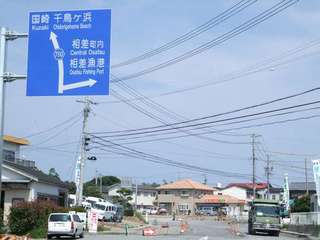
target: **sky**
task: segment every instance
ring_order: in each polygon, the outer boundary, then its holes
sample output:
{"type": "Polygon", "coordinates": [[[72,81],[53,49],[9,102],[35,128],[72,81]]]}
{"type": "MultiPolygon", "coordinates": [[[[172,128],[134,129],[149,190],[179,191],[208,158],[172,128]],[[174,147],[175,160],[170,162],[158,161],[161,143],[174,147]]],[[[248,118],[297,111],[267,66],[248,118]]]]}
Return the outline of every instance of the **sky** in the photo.
{"type": "MultiPolygon", "coordinates": [[[[317,30],[320,23],[320,17],[318,13],[320,2],[315,0],[299,1],[292,6],[251,29],[223,43],[184,61],[148,74],[124,81],[130,87],[185,119],[191,119],[224,112],[260,103],[318,87],[319,35],[317,30]],[[304,47],[313,41],[314,45],[306,50],[282,60],[286,64],[276,64],[259,71],[216,84],[211,84],[225,79],[236,72],[241,73],[247,68],[268,59],[273,58],[298,47],[304,47]],[[171,93],[203,83],[212,83],[207,86],[188,91],[171,93]]],[[[266,152],[270,154],[272,169],[271,183],[277,186],[282,185],[284,173],[288,173],[290,181],[304,181],[304,159],[307,158],[309,179],[312,179],[311,160],[319,156],[319,117],[309,119],[266,126],[255,127],[231,131],[238,136],[211,134],[205,136],[225,142],[210,141],[194,136],[153,142],[130,144],[128,147],[173,160],[210,169],[246,174],[251,174],[252,153],[251,134],[258,134],[256,147],[257,163],[256,170],[259,181],[265,181],[266,152]],[[225,141],[247,143],[245,144],[230,144],[225,141]]],[[[119,63],[158,47],[188,32],[229,8],[240,1],[180,0],[166,1],[144,0],[86,0],[78,1],[0,0],[0,26],[19,32],[28,32],[28,12],[45,11],[111,9],[111,65],[119,63]]],[[[50,167],[55,168],[63,180],[74,180],[75,162],[79,153],[79,142],[82,126],[82,121],[80,116],[57,127],[55,126],[81,113],[84,105],[75,101],[84,98],[79,96],[35,97],[26,97],[26,80],[19,80],[6,84],[5,110],[5,133],[19,137],[25,137],[30,141],[30,145],[22,149],[22,157],[36,161],[36,165],[46,173],[50,167]]],[[[205,177],[203,173],[161,165],[134,158],[107,153],[98,149],[91,149],[90,154],[97,157],[97,162],[86,161],[85,178],[90,179],[97,174],[131,177],[134,182],[159,182],[188,178],[203,182],[205,177]]],[[[279,2],[275,0],[265,1],[259,0],[243,11],[211,29],[176,47],[140,62],[117,68],[111,69],[111,73],[120,78],[156,65],[180,55],[223,34],[279,2]]],[[[91,100],[98,103],[92,107],[88,123],[88,132],[104,132],[148,127],[162,124],[123,103],[112,94],[108,96],[91,96],[91,100]]],[[[27,74],[27,39],[17,39],[8,43],[7,54],[7,71],[19,74],[27,74]]],[[[263,111],[318,100],[316,91],[309,94],[260,108],[255,111],[263,111]]],[[[207,173],[206,178],[211,185],[250,181],[250,178],[224,177],[207,173]]],[[[291,115],[259,120],[253,123],[260,123],[309,116],[319,114],[319,110],[315,109],[310,111],[297,113],[291,115]]],[[[137,105],[169,123],[176,121],[148,106],[141,101],[133,101],[137,105]]],[[[111,83],[110,89],[128,98],[133,98],[115,83],[111,83]]],[[[43,75],[43,82],[49,77],[43,75]]]]}

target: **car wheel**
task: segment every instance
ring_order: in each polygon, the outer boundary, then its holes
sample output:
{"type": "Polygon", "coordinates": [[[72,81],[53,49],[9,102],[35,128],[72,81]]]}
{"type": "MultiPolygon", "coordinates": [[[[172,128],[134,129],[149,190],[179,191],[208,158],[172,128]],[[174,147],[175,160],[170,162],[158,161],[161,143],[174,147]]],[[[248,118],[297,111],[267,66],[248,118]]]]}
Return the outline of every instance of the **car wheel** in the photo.
{"type": "Polygon", "coordinates": [[[83,238],[84,237],[84,233],[82,232],[79,236],[79,238],[83,238]]]}
{"type": "Polygon", "coordinates": [[[51,235],[47,235],[47,239],[52,239],[53,236],[51,235]]]}

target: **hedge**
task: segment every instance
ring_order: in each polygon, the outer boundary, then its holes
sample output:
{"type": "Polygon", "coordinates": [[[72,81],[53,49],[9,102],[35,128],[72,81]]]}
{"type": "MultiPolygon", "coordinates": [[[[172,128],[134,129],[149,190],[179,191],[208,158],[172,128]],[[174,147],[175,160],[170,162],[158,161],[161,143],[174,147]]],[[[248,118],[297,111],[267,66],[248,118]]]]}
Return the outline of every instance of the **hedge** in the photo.
{"type": "Polygon", "coordinates": [[[31,237],[46,237],[47,227],[47,223],[49,214],[53,212],[68,212],[69,209],[57,206],[55,203],[46,201],[36,201],[34,202],[29,202],[19,203],[12,207],[9,215],[8,222],[8,226],[11,233],[19,235],[31,234],[31,237]]]}

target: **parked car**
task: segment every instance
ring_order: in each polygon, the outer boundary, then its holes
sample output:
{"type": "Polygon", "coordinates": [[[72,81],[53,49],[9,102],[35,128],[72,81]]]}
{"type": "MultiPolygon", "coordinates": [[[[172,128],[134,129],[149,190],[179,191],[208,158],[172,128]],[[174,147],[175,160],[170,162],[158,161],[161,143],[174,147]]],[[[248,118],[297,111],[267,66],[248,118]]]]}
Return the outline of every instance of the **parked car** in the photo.
{"type": "Polygon", "coordinates": [[[103,221],[113,221],[113,218],[116,213],[116,207],[114,204],[107,202],[100,202],[94,204],[91,209],[98,213],[98,220],[103,221]]]}
{"type": "Polygon", "coordinates": [[[158,210],[158,214],[161,215],[167,214],[168,210],[167,212],[167,209],[163,208],[159,208],[158,210]]]}
{"type": "Polygon", "coordinates": [[[156,215],[158,213],[158,209],[156,208],[152,208],[150,211],[151,216],[152,215],[156,215]]]}
{"type": "Polygon", "coordinates": [[[47,238],[50,239],[53,237],[69,236],[75,238],[78,236],[83,239],[84,233],[84,226],[83,221],[81,221],[78,215],[69,213],[53,213],[49,215],[48,222],[48,229],[47,238]]]}
{"type": "Polygon", "coordinates": [[[119,205],[116,205],[116,212],[114,216],[113,215],[113,220],[114,222],[118,222],[121,223],[124,215],[124,211],[123,206],[119,205]]]}

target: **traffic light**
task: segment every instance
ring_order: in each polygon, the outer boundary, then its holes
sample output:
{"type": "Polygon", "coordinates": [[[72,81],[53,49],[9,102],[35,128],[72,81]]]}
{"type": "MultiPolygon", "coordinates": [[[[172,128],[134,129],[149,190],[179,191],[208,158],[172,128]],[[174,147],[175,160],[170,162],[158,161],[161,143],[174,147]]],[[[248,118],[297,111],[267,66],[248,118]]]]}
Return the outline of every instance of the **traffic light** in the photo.
{"type": "Polygon", "coordinates": [[[91,139],[92,138],[86,137],[84,139],[84,149],[85,151],[89,151],[90,150],[89,147],[89,143],[91,139]]]}
{"type": "Polygon", "coordinates": [[[92,157],[88,157],[87,159],[92,161],[96,161],[98,159],[94,156],[90,156],[92,157]]]}

